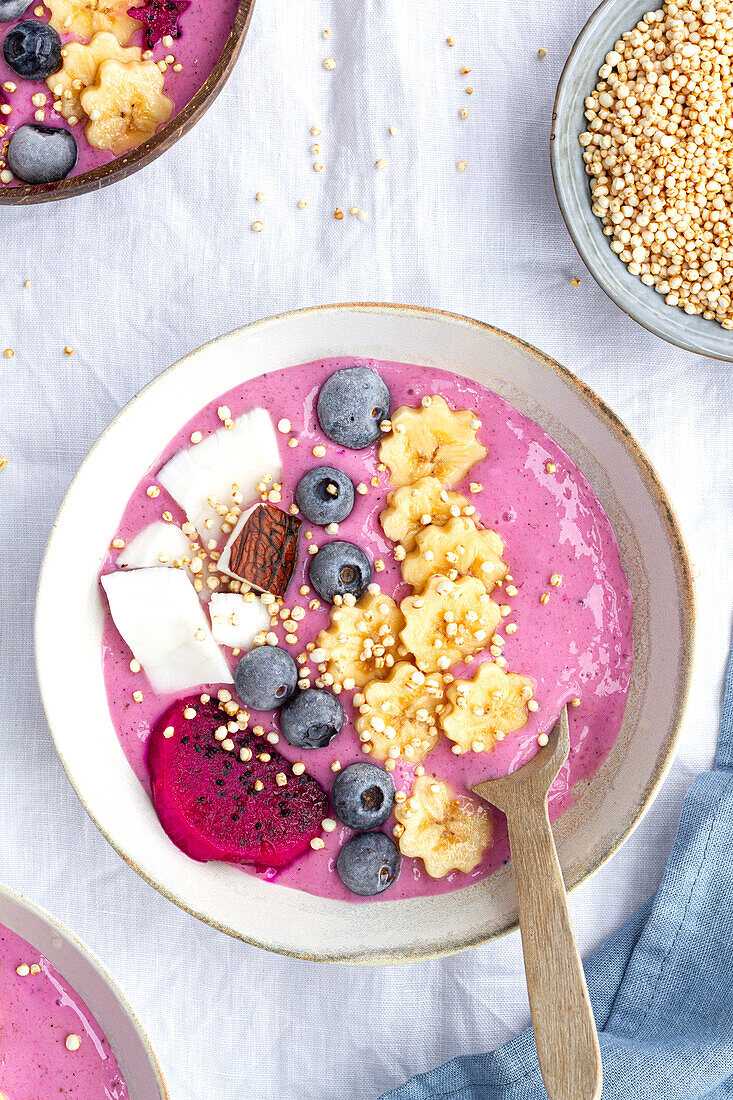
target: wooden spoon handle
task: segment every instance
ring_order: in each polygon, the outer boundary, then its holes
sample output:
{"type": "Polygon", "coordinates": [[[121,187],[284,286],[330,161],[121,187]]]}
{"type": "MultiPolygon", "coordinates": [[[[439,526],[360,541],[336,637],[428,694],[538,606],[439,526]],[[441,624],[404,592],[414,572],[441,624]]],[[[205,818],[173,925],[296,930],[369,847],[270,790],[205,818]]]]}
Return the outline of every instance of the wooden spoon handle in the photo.
{"type": "Polygon", "coordinates": [[[566,892],[548,816],[547,802],[522,802],[520,798],[506,806],[513,866],[520,913],[521,934],[529,999],[540,1069],[550,1100],[598,1100],[602,1090],[602,1066],[595,1023],[579,952],[569,915],[566,892]]]}

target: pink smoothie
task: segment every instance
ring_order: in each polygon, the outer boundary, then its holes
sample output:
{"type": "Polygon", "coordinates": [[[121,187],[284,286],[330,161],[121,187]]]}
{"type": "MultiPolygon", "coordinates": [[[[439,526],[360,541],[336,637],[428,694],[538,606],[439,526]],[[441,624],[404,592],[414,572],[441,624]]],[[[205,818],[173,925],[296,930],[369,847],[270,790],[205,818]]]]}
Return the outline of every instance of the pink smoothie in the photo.
{"type": "MultiPolygon", "coordinates": [[[[233,26],[238,7],[238,0],[191,0],[190,5],[179,19],[180,37],[169,47],[158,41],[153,51],[153,59],[158,63],[171,54],[176,60],[169,64],[164,74],[164,94],[174,102],[173,117],[187,105],[211,73],[219,58],[233,26]],[[175,72],[173,66],[179,62],[183,67],[180,72],[175,72]]],[[[84,137],[84,122],[71,127],[68,122],[53,109],[53,95],[44,81],[31,81],[20,77],[7,66],[0,48],[0,103],[11,107],[11,114],[0,114],[0,149],[18,127],[26,123],[35,123],[52,127],[62,126],[70,130],[76,139],[79,153],[77,163],[69,178],[92,170],[115,159],[112,153],[100,151],[90,146],[84,137]],[[32,103],[32,96],[45,94],[44,119],[38,120],[34,117],[39,108],[32,103]],[[9,83],[17,86],[15,93],[2,90],[9,83]],[[3,137],[3,127],[8,128],[3,137]]],[[[0,23],[0,41],[12,27],[25,20],[38,18],[47,23],[51,13],[44,7],[40,17],[33,14],[38,6],[31,3],[24,15],[13,21],[0,23]]],[[[142,28],[134,33],[127,45],[146,50],[142,28]]],[[[143,0],[130,0],[125,7],[142,6],[143,0]]],[[[0,186],[19,186],[21,181],[13,180],[0,186]]],[[[62,42],[77,40],[73,36],[61,35],[62,42]]],[[[5,168],[4,158],[0,167],[5,168]]],[[[38,185],[47,188],[54,185],[38,185]]]]}
{"type": "Polygon", "coordinates": [[[102,1030],[84,1001],[69,985],[50,962],[25,940],[7,928],[0,926],[0,1091],[10,1100],[50,1100],[59,1096],[75,1100],[128,1100],[128,1090],[114,1054],[102,1030]],[[79,1049],[67,1049],[76,1043],[80,1039],[79,1049]]]}
{"type": "MultiPolygon", "coordinates": [[[[570,711],[571,754],[551,793],[551,817],[556,818],[572,803],[575,784],[594,773],[615,742],[622,723],[632,667],[632,600],[613,529],[594,491],[576,465],[545,431],[494,392],[447,372],[398,363],[370,362],[390,387],[393,409],[400,404],[416,406],[425,394],[442,394],[453,407],[474,410],[483,424],[477,435],[489,453],[456,488],[471,498],[482,524],[500,533],[517,595],[495,590],[493,598],[512,607],[500,628],[508,669],[533,678],[538,709],[523,727],[489,752],[454,755],[445,736],[424,762],[425,768],[461,791],[482,779],[508,773],[533,755],[539,735],[551,728],[564,702],[581,699],[570,711]],[[472,496],[467,482],[480,482],[483,490],[472,496]],[[549,584],[555,572],[563,578],[559,588],[549,584]],[[507,624],[516,622],[518,631],[503,635],[507,624]]],[[[290,507],[299,478],[314,465],[333,465],[369,487],[334,537],[304,520],[299,559],[284,604],[307,608],[311,596],[299,596],[299,586],[308,582],[308,546],[342,538],[362,546],[372,562],[385,564],[372,578],[398,601],[410,592],[378,521],[389,488],[388,473],[378,472],[377,444],[363,451],[349,451],[327,440],[318,426],[314,408],[321,383],[334,371],[363,360],[331,359],[292,367],[255,378],[212,401],[173,438],[133,494],[113,535],[128,540],[168,509],[178,524],[186,518],[164,490],[153,500],[145,493],[163,464],[188,443],[193,430],[208,434],[222,427],[216,409],[226,403],[235,418],[257,405],[271,410],[274,422],[287,417],[300,444],[291,449],[282,438],[283,508],[290,507]],[[324,445],[326,456],[313,458],[313,446],[324,445]]],[[[108,616],[104,632],[103,665],[111,715],[126,755],[139,780],[149,788],[145,755],[149,733],[174,697],[154,695],[143,673],[130,673],[131,653],[108,616]],[[133,702],[132,692],[143,690],[143,702],[133,702]]],[[[493,844],[472,874],[455,872],[440,880],[430,879],[419,860],[405,859],[399,881],[380,897],[391,899],[446,892],[486,876],[509,858],[505,822],[497,812],[493,844]]],[[[335,859],[350,830],[341,827],[324,837],[326,849],[309,853],[277,874],[277,882],[328,897],[355,900],[335,873],[335,859]]],[[[303,753],[280,738],[278,749],[292,761],[304,759],[308,770],[329,790],[334,777],[332,763],[348,764],[364,758],[353,725],[352,692],[340,694],[348,719],[340,735],[326,748],[303,753]]],[[[330,621],[325,605],[303,618],[294,655],[330,621]]],[[[411,790],[414,767],[400,764],[393,775],[397,789],[411,790]]],[[[486,651],[469,667],[459,664],[450,670],[454,676],[473,676],[486,651]]],[[[251,719],[277,731],[276,716],[266,713],[251,719]]],[[[109,551],[100,572],[111,572],[119,551],[109,551]]]]}

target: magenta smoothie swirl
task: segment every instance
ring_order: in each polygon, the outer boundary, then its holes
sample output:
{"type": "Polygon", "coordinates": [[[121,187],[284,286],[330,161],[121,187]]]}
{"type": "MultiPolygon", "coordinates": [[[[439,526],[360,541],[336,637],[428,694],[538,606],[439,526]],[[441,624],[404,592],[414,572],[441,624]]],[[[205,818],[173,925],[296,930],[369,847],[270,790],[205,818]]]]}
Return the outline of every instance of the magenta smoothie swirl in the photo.
{"type": "MultiPolygon", "coordinates": [[[[184,727],[196,741],[207,724],[217,726],[218,746],[231,744],[233,765],[219,779],[223,809],[241,757],[248,775],[237,780],[250,792],[267,788],[269,769],[276,769],[291,806],[298,806],[298,782],[312,779],[329,796],[338,775],[359,761],[379,767],[396,790],[394,810],[380,830],[403,849],[399,876],[380,897],[392,900],[450,891],[480,880],[508,860],[505,820],[495,812],[477,822],[460,818],[474,839],[458,851],[454,870],[435,872],[440,860],[410,853],[441,842],[441,813],[450,815],[443,792],[469,808],[468,789],[481,779],[509,773],[531,757],[565,703],[569,703],[571,753],[550,794],[553,820],[573,803],[575,785],[595,772],[619,736],[633,662],[632,600],[613,529],[595,493],[576,465],[549,434],[496,393],[449,372],[406,364],[341,358],[299,365],[253,378],[206,405],[169,443],[129,500],[99,575],[120,574],[142,564],[162,567],[134,570],[171,585],[199,580],[193,615],[228,589],[220,555],[254,500],[241,500],[211,543],[213,561],[197,535],[183,569],[162,568],[163,560],[123,560],[139,534],[167,523],[182,544],[181,529],[192,518],[166,489],[170,459],[185,452],[189,463],[207,438],[237,427],[257,409],[268,411],[282,470],[256,499],[300,523],[297,557],[283,600],[268,602],[257,642],[275,643],[299,662],[300,686],[334,690],[344,713],[343,727],[329,743],[312,749],[292,742],[277,711],[246,706],[246,722],[231,678],[245,650],[233,640],[207,650],[208,677],[191,690],[166,690],[168,668],[142,667],[108,613],[104,629],[103,666],[111,716],[126,757],[142,784],[151,791],[148,748],[152,732],[166,714],[155,755],[153,789],[160,814],[158,769],[182,767],[176,798],[219,764],[217,743],[199,744],[190,767],[174,756],[184,727]],[[335,541],[354,545],[369,561],[372,585],[355,606],[394,607],[394,621],[380,632],[393,658],[378,672],[370,639],[364,652],[378,689],[347,670],[339,684],[325,673],[324,630],[348,643],[353,601],[317,599],[311,569],[320,549],[335,541]],[[382,515],[400,479],[397,460],[380,461],[402,447],[401,427],[416,446],[431,418],[443,400],[447,425],[460,427],[464,442],[423,457],[441,482],[446,511],[441,528],[430,514],[413,520],[420,531],[387,538],[382,515]],[[392,410],[409,407],[405,421],[383,424],[378,442],[357,450],[329,439],[320,426],[316,405],[324,381],[357,363],[372,369],[388,386],[392,410]],[[392,677],[395,661],[413,692],[426,738],[413,750],[379,752],[381,718],[369,707],[392,677]],[[331,467],[355,486],[353,510],[337,525],[320,525],[303,516],[293,501],[301,479],[319,465],[331,467]],[[464,634],[463,612],[443,616],[445,659],[423,658],[423,643],[435,628],[428,615],[435,590],[466,597],[466,617],[480,643],[459,653],[451,648],[464,634]],[[441,460],[463,454],[469,450],[466,472],[455,482],[441,460]],[[487,709],[476,705],[476,681],[490,664],[487,709]],[[427,565],[457,530],[460,536],[441,560],[442,580],[427,565]],[[424,831],[421,805],[411,818],[415,791],[422,791],[433,817],[424,831]],[[413,624],[395,639],[384,635],[401,628],[400,605],[413,624]],[[190,730],[175,705],[200,694],[189,704],[190,730]],[[486,735],[493,698],[502,713],[486,735]],[[466,547],[481,547],[470,570],[465,564],[466,547]],[[215,706],[233,708],[214,720],[208,712],[215,706]],[[476,579],[481,570],[494,570],[492,583],[476,579]]],[[[339,854],[356,832],[339,821],[332,807],[306,849],[270,868],[242,866],[243,873],[264,874],[278,883],[329,898],[360,901],[336,869],[339,854]]],[[[218,835],[198,858],[231,858],[232,837],[249,813],[247,804],[217,824],[218,835]]],[[[408,486],[425,472],[416,467],[400,481],[408,486]]],[[[238,574],[233,550],[225,552],[231,577],[238,574]]],[[[187,851],[187,847],[163,815],[167,831],[187,851]]],[[[202,815],[210,813],[206,794],[200,795],[202,815]]]]}
{"type": "Polygon", "coordinates": [[[0,1094],[8,1100],[49,1100],[53,1097],[66,1096],[79,1100],[128,1100],[128,1090],[114,1054],[98,1023],[85,1003],[49,961],[25,940],[7,928],[0,925],[0,1094]]]}

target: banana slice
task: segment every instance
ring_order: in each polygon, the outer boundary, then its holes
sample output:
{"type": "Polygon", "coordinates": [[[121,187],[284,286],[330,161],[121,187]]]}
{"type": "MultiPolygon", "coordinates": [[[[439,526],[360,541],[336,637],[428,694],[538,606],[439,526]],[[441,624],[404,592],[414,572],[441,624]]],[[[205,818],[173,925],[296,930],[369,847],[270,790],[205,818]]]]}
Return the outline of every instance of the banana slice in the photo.
{"type": "Polygon", "coordinates": [[[444,489],[440,481],[434,477],[425,477],[393,491],[387,495],[388,506],[380,513],[380,522],[387,538],[402,545],[408,551],[414,547],[416,534],[427,524],[442,525],[453,517],[474,515],[476,510],[461,493],[444,489]]]}
{"type": "Polygon", "coordinates": [[[489,529],[478,530],[470,518],[460,517],[449,520],[444,526],[428,525],[417,534],[415,547],[406,556],[401,566],[403,579],[417,589],[421,588],[433,574],[440,573],[455,581],[459,575],[469,575],[478,578],[489,593],[506,575],[508,568],[502,557],[504,546],[499,534],[489,529]]]}
{"type": "Polygon", "coordinates": [[[156,130],[170,118],[174,103],[162,93],[163,76],[154,61],[120,61],[111,59],[102,62],[98,69],[95,84],[79,93],[82,109],[89,119],[85,132],[89,144],[98,149],[110,151],[116,155],[120,155],[138,146],[154,134],[156,130]]]}
{"type": "Polygon", "coordinates": [[[409,661],[399,661],[385,680],[373,680],[364,688],[364,699],[355,726],[364,747],[378,760],[403,758],[415,763],[421,762],[437,743],[439,736],[437,721],[442,708],[444,687],[443,678],[438,674],[425,675],[409,661]]]}
{"type": "Polygon", "coordinates": [[[528,701],[532,698],[534,684],[529,678],[515,673],[507,673],[490,660],[481,665],[472,680],[455,680],[446,690],[447,705],[439,720],[445,733],[463,752],[472,751],[479,752],[491,750],[496,742],[504,739],[505,735],[523,728],[528,718],[528,701]]]}
{"type": "Polygon", "coordinates": [[[400,606],[406,624],[400,636],[405,646],[414,656],[418,666],[423,672],[444,671],[459,660],[479,652],[487,646],[501,618],[500,608],[489,597],[482,582],[473,577],[462,576],[453,582],[443,575],[437,574],[430,578],[424,589],[419,594],[404,598],[400,606]]]}
{"type": "Polygon", "coordinates": [[[61,34],[73,35],[88,42],[96,33],[102,31],[112,33],[121,44],[126,45],[133,33],[143,24],[127,14],[128,0],[48,0],[47,6],[51,13],[49,24],[61,34]]]}
{"type": "Polygon", "coordinates": [[[123,62],[141,60],[141,50],[137,47],[122,47],[115,35],[107,31],[102,31],[94,35],[90,43],[67,42],[62,49],[63,65],[60,71],[47,78],[46,82],[56,101],[60,102],[59,112],[67,119],[75,118],[80,121],[85,115],[79,98],[82,91],[94,83],[99,66],[103,61],[111,58],[123,62]]]}
{"type": "Polygon", "coordinates": [[[379,452],[380,461],[390,468],[392,485],[399,487],[407,485],[427,476],[436,477],[444,486],[451,487],[462,479],[476,462],[486,457],[487,449],[475,439],[480,422],[471,410],[453,410],[441,395],[424,398],[420,407],[400,406],[391,417],[392,431],[382,441],[379,452]]]}
{"type": "Polygon", "coordinates": [[[488,806],[467,796],[459,796],[452,792],[444,782],[424,775],[416,780],[410,797],[402,804],[395,804],[394,813],[403,830],[399,838],[400,851],[405,856],[422,859],[427,873],[434,878],[442,878],[454,869],[468,874],[478,865],[492,838],[492,818],[488,806]]]}
{"type": "Polygon", "coordinates": [[[348,688],[361,687],[374,677],[382,676],[394,665],[400,651],[399,634],[404,625],[402,613],[392,598],[381,593],[366,593],[355,606],[343,605],[332,608],[330,628],[320,632],[316,639],[316,647],[311,658],[327,665],[325,672],[336,683],[348,688]]]}

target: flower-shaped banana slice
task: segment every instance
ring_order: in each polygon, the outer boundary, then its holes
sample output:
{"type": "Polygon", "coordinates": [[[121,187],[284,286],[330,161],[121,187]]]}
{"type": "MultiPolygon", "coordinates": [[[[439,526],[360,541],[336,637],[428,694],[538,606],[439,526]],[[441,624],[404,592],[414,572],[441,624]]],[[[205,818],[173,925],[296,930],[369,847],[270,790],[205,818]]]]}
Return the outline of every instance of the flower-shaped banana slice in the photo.
{"type": "Polygon", "coordinates": [[[373,678],[382,676],[394,665],[402,646],[399,640],[399,634],[404,625],[402,613],[392,598],[381,593],[366,593],[353,607],[345,604],[332,608],[330,628],[320,632],[316,640],[316,648],[311,655],[318,664],[326,664],[325,672],[332,682],[347,688],[361,687],[373,678]]]}
{"type": "Polygon", "coordinates": [[[390,468],[391,484],[398,487],[410,484],[428,475],[437,478],[444,486],[451,487],[461,480],[475,463],[486,456],[487,449],[477,441],[476,433],[481,423],[471,410],[453,410],[441,395],[424,398],[420,407],[400,406],[391,417],[392,430],[382,441],[379,452],[380,461],[390,468]]]}
{"type": "Polygon", "coordinates": [[[62,49],[63,66],[61,70],[48,78],[46,82],[56,101],[61,105],[56,108],[66,119],[83,119],[84,113],[80,99],[81,92],[94,83],[99,66],[105,60],[111,58],[121,61],[141,61],[141,50],[137,47],[123,47],[112,33],[105,31],[95,34],[89,45],[72,41],[65,44],[62,49]]]}
{"type": "Polygon", "coordinates": [[[455,581],[459,575],[471,575],[480,580],[489,594],[506,575],[508,567],[502,559],[504,545],[498,534],[490,529],[478,529],[469,517],[451,519],[443,526],[428,525],[417,534],[415,547],[406,555],[401,567],[404,580],[416,588],[421,588],[433,574],[440,573],[455,581]]]}
{"type": "Polygon", "coordinates": [[[471,750],[477,752],[491,750],[495,742],[503,740],[506,734],[519,730],[526,724],[528,717],[528,702],[532,698],[534,685],[531,679],[516,673],[507,673],[490,660],[481,664],[475,676],[470,680],[455,680],[446,690],[447,704],[440,719],[444,732],[464,752],[471,750]]]}
{"type": "Polygon", "coordinates": [[[442,709],[444,685],[442,676],[435,674],[426,675],[408,661],[399,661],[385,680],[373,680],[364,688],[364,700],[355,724],[363,745],[375,759],[381,760],[402,758],[415,763],[422,761],[439,739],[438,717],[442,709]]]}
{"type": "Polygon", "coordinates": [[[473,577],[460,576],[455,582],[439,574],[431,577],[423,590],[417,594],[403,599],[400,606],[406,624],[401,633],[401,639],[408,651],[414,655],[418,667],[425,672],[438,670],[445,671],[457,661],[479,652],[487,646],[501,618],[500,608],[490,598],[482,582],[473,577]]]}
{"type": "Polygon", "coordinates": [[[462,494],[444,488],[436,477],[419,478],[414,484],[404,486],[387,494],[387,507],[380,513],[380,522],[387,538],[401,544],[407,552],[414,547],[416,534],[427,524],[442,525],[453,517],[474,515],[476,510],[462,494]]]}
{"type": "Polygon", "coordinates": [[[95,148],[121,155],[140,145],[154,134],[161,125],[168,121],[173,111],[173,103],[163,92],[163,75],[154,61],[130,61],[126,62],[110,59],[102,62],[98,69],[95,84],[79,92],[82,109],[89,119],[85,131],[87,141],[95,148]]]}
{"type": "Polygon", "coordinates": [[[394,813],[399,825],[395,831],[400,833],[398,842],[402,855],[422,859],[427,873],[434,878],[442,878],[454,869],[468,874],[478,865],[492,838],[492,823],[491,812],[488,806],[467,796],[459,796],[452,792],[444,782],[433,777],[425,776],[416,779],[411,795],[403,803],[395,805],[394,813]]]}
{"type": "Polygon", "coordinates": [[[123,46],[127,43],[132,35],[141,25],[140,21],[127,15],[128,0],[52,0],[48,0],[47,6],[51,12],[50,25],[61,34],[73,35],[88,42],[97,32],[104,31],[111,32],[123,46]]]}

